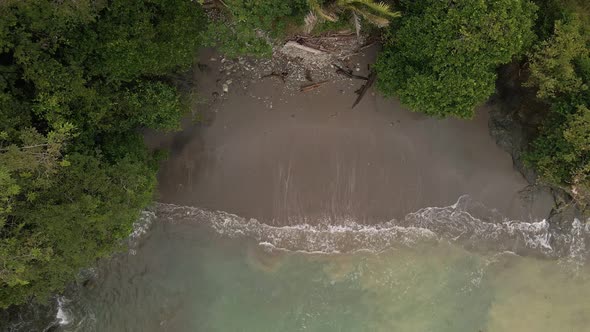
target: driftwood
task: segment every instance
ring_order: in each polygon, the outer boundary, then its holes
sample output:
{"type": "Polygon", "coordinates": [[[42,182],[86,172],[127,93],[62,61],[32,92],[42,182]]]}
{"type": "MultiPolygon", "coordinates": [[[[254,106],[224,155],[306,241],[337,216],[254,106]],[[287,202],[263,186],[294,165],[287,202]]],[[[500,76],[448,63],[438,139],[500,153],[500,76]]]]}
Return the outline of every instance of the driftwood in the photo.
{"type": "Polygon", "coordinates": [[[372,42],[367,43],[358,48],[357,52],[360,52],[375,45],[377,43],[376,41],[372,41],[372,42]]]}
{"type": "Polygon", "coordinates": [[[305,40],[310,39],[314,40],[331,39],[355,38],[356,38],[355,32],[351,32],[347,31],[348,32],[339,33],[335,33],[317,36],[301,35],[296,35],[295,34],[294,39],[301,39],[305,40]]]}
{"type": "Polygon", "coordinates": [[[368,78],[364,76],[354,74],[352,70],[348,69],[345,69],[335,64],[332,65],[337,68],[336,73],[341,74],[348,77],[348,78],[352,78],[364,80],[368,80],[368,78]]]}
{"type": "Polygon", "coordinates": [[[336,34],[320,36],[316,36],[296,35],[291,41],[310,48],[326,53],[337,53],[341,50],[340,46],[334,45],[335,41],[337,44],[339,41],[344,42],[349,39],[356,39],[356,34],[347,33],[345,34],[336,34]]]}
{"type": "Polygon", "coordinates": [[[320,55],[325,54],[325,52],[311,47],[306,46],[296,42],[297,41],[289,41],[283,46],[283,50],[286,54],[288,49],[290,48],[294,48],[302,51],[308,53],[315,55],[320,55]]]}
{"type": "Polygon", "coordinates": [[[362,46],[361,46],[352,53],[347,56],[350,57],[358,55],[363,54],[364,50],[373,46],[378,42],[371,42],[366,44],[362,46]]]}
{"type": "Polygon", "coordinates": [[[354,108],[362,99],[370,87],[372,86],[376,79],[376,72],[372,71],[369,76],[367,82],[360,88],[358,92],[358,96],[354,103],[353,102],[352,108],[354,108]]]}
{"type": "Polygon", "coordinates": [[[310,42],[303,40],[301,40],[297,42],[304,46],[326,53],[331,53],[335,51],[337,50],[335,49],[327,48],[323,45],[316,43],[310,42]]]}
{"type": "Polygon", "coordinates": [[[325,81],[321,81],[316,83],[305,85],[300,87],[300,92],[307,92],[315,89],[319,87],[328,82],[326,79],[325,81]]]}

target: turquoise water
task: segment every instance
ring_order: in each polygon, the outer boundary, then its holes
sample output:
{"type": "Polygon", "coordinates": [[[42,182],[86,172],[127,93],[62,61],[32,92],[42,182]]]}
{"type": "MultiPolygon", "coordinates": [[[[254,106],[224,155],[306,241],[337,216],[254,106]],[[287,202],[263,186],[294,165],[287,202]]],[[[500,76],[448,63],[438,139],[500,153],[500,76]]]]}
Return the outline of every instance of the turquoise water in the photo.
{"type": "MultiPolygon", "coordinates": [[[[61,299],[61,331],[402,331],[474,331],[590,331],[590,270],[578,261],[567,259],[529,258],[506,251],[473,252],[456,242],[427,237],[399,246],[390,246],[378,252],[357,248],[346,253],[307,253],[311,236],[298,233],[294,237],[303,252],[280,250],[274,245],[280,242],[276,231],[262,241],[250,231],[222,232],[219,224],[182,222],[184,212],[155,219],[150,229],[130,251],[100,265],[92,282],[74,294],[61,299]]],[[[339,240],[354,244],[354,237],[362,232],[357,228],[339,240]]],[[[318,229],[307,232],[317,237],[318,229]]],[[[380,238],[379,231],[374,230],[373,237],[380,238]]],[[[361,237],[366,242],[369,235],[363,233],[361,237]]]]}

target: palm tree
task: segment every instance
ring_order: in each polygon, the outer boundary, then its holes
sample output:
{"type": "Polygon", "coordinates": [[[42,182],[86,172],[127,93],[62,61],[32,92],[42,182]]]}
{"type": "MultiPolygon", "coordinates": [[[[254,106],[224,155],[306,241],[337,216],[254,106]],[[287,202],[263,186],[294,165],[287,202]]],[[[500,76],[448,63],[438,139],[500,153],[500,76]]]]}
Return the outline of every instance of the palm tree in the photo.
{"type": "Polygon", "coordinates": [[[336,0],[326,6],[322,7],[317,0],[307,0],[308,4],[310,8],[310,12],[305,19],[306,27],[305,27],[308,32],[312,30],[318,20],[327,20],[333,22],[338,20],[337,13],[349,10],[352,12],[357,35],[360,33],[360,16],[364,18],[370,23],[380,27],[384,27],[389,25],[391,19],[396,18],[401,16],[400,12],[392,11],[389,5],[383,2],[376,2],[373,0],[336,0]]]}
{"type": "Polygon", "coordinates": [[[317,0],[307,0],[308,4],[310,8],[310,12],[308,15],[310,14],[316,16],[316,15],[320,17],[322,19],[329,21],[334,22],[338,20],[338,18],[335,14],[328,11],[324,10],[318,2],[317,0]]]}
{"type": "Polygon", "coordinates": [[[380,27],[384,27],[390,24],[390,19],[400,17],[401,13],[396,11],[392,11],[389,5],[383,2],[376,2],[372,0],[337,0],[337,5],[345,9],[351,10],[353,14],[362,16],[369,22],[380,27]]]}

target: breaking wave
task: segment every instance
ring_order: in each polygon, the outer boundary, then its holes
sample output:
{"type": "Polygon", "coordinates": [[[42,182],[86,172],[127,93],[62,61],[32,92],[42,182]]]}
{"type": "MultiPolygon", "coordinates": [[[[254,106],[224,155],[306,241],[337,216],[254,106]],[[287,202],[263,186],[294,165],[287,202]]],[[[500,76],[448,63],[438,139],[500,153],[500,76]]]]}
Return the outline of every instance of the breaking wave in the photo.
{"type": "Polygon", "coordinates": [[[506,219],[497,213],[473,201],[467,196],[462,196],[455,204],[444,207],[428,207],[409,214],[400,220],[392,220],[374,225],[359,224],[353,220],[321,221],[314,225],[304,224],[285,226],[274,226],[221,211],[212,211],[200,208],[161,203],[155,205],[155,214],[161,220],[171,223],[198,223],[208,225],[221,236],[251,238],[263,246],[274,249],[305,252],[346,253],[365,250],[377,252],[393,248],[408,247],[424,242],[449,241],[473,250],[501,252],[508,251],[521,255],[530,255],[551,258],[561,258],[582,265],[588,257],[586,243],[590,236],[590,226],[575,218],[567,231],[555,230],[548,221],[526,222],[506,219]]]}
{"type": "Polygon", "coordinates": [[[148,232],[153,223],[156,218],[156,214],[152,211],[142,211],[137,221],[133,223],[132,231],[128,238],[127,237],[128,253],[135,256],[137,247],[143,238],[148,232]]]}
{"type": "Polygon", "coordinates": [[[65,309],[65,305],[69,302],[65,297],[61,296],[57,298],[57,307],[56,320],[59,325],[66,325],[70,324],[71,320],[71,314],[65,309]]]}

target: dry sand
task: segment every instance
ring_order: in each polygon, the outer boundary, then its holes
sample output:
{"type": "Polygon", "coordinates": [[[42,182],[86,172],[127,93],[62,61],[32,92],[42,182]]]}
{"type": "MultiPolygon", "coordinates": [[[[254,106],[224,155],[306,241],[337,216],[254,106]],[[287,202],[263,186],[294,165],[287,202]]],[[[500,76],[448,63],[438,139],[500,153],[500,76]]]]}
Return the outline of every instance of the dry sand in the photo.
{"type": "MultiPolygon", "coordinates": [[[[363,81],[344,79],[330,82],[311,92],[303,93],[289,89],[278,78],[270,77],[242,87],[238,84],[230,85],[230,92],[221,100],[200,106],[215,116],[208,126],[186,123],[182,132],[165,135],[147,135],[150,146],[170,149],[170,157],[161,167],[158,201],[220,210],[275,224],[313,222],[328,217],[338,221],[348,217],[360,222],[374,223],[398,218],[424,207],[452,205],[462,195],[466,194],[508,217],[527,220],[546,217],[551,207],[550,197],[536,197],[531,203],[522,192],[529,184],[513,167],[510,156],[499,148],[490,136],[487,124],[488,108],[482,107],[474,120],[436,119],[408,111],[395,100],[384,100],[371,90],[354,110],[350,108],[363,81]]],[[[223,93],[218,74],[219,61],[210,61],[208,56],[203,59],[211,70],[196,74],[200,91],[207,97],[213,92],[223,93]]],[[[368,56],[358,58],[362,69],[372,60],[368,56]]]]}

